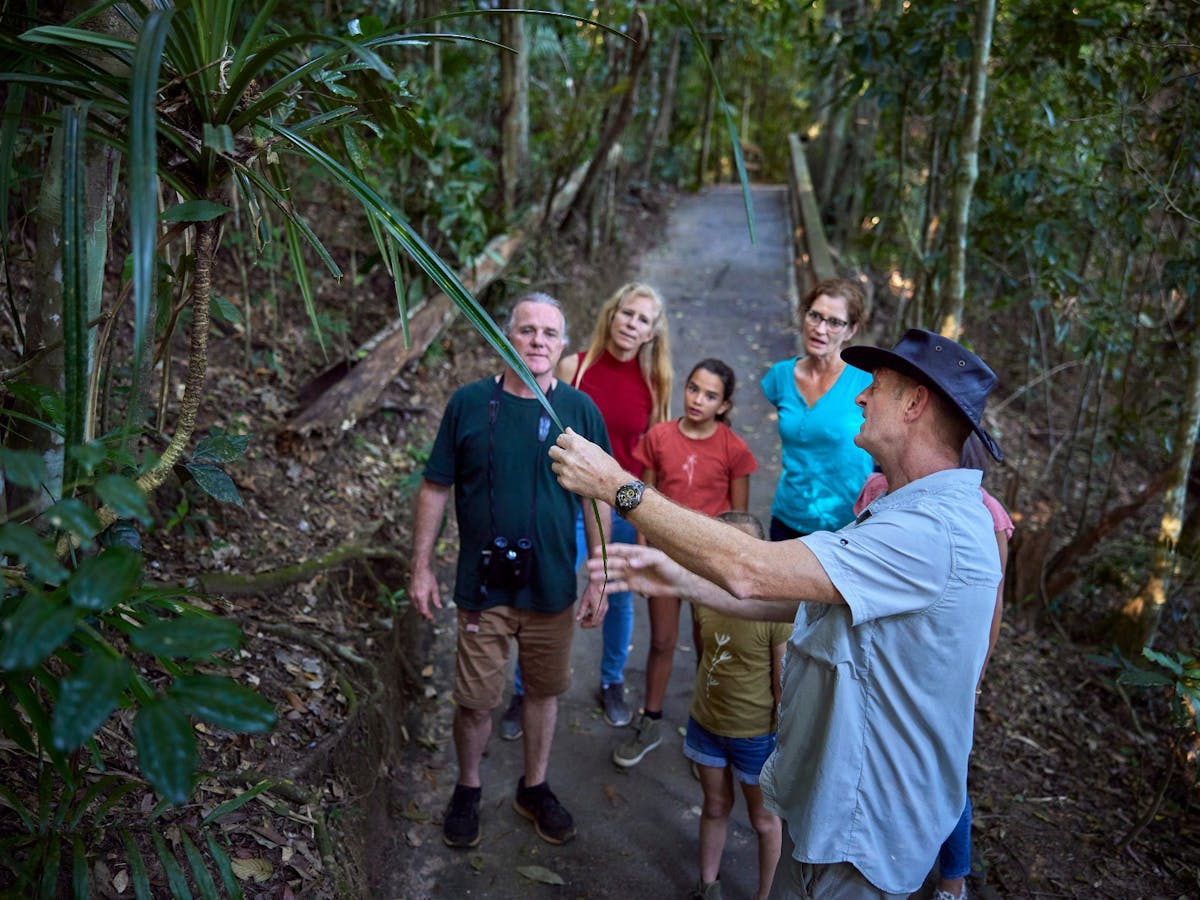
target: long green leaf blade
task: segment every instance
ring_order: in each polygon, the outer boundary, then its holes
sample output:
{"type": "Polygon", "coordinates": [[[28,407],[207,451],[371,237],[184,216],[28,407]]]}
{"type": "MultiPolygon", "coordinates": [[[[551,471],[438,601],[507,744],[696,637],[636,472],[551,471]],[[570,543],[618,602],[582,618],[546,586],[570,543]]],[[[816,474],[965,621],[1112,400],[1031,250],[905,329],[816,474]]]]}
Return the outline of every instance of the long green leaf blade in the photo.
{"type": "Polygon", "coordinates": [[[184,849],[189,862],[194,882],[203,900],[217,900],[218,896],[216,885],[199,850],[195,845],[184,829],[180,833],[184,849]]]}
{"type": "Polygon", "coordinates": [[[385,229],[456,305],[467,319],[531,390],[548,413],[552,421],[562,430],[562,423],[524,362],[498,327],[461,283],[453,271],[373,188],[354,175],[347,167],[320,148],[280,124],[263,123],[302,151],[301,155],[324,168],[335,177],[336,182],[359,200],[370,214],[375,214],[385,229]]]}
{"type": "Polygon", "coordinates": [[[239,884],[233,872],[231,862],[228,855],[209,830],[205,828],[204,833],[209,852],[216,864],[221,875],[223,885],[230,900],[242,900],[243,895],[239,884]]]}
{"type": "Polygon", "coordinates": [[[72,879],[73,895],[76,900],[87,900],[90,896],[89,881],[88,877],[89,871],[87,854],[82,841],[79,836],[72,836],[73,857],[73,875],[72,879]]]}
{"type": "Polygon", "coordinates": [[[276,782],[271,779],[266,779],[235,797],[219,805],[202,819],[201,825],[207,825],[217,821],[222,817],[237,809],[255,797],[273,787],[276,782]]]}
{"type": "Polygon", "coordinates": [[[173,10],[153,9],[142,24],[135,53],[130,85],[129,158],[129,197],[131,228],[131,252],[133,261],[134,333],[132,381],[127,427],[132,435],[140,423],[143,366],[147,343],[153,339],[152,314],[154,296],[158,211],[157,134],[156,100],[163,50],[170,28],[173,10]]]}
{"type": "Polygon", "coordinates": [[[192,894],[188,886],[185,875],[176,858],[157,829],[150,833],[160,861],[166,873],[172,897],[176,900],[191,900],[192,894]]]}
{"type": "Polygon", "coordinates": [[[137,900],[153,900],[153,896],[146,870],[144,860],[135,840],[127,828],[121,828],[120,833],[125,847],[131,875],[131,881],[137,900]]]}

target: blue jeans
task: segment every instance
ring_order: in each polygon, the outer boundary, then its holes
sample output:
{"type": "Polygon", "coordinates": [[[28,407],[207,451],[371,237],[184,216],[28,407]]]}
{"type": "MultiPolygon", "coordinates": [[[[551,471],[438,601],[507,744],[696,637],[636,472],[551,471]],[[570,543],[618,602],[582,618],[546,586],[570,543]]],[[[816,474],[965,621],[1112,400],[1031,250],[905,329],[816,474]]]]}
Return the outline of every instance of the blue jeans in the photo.
{"type": "MultiPolygon", "coordinates": [[[[608,610],[602,625],[603,648],[600,677],[601,686],[624,683],[623,671],[627,662],[634,624],[633,594],[625,590],[608,596],[608,610]]],[[[617,514],[612,512],[611,542],[636,544],[636,529],[617,514]]],[[[588,556],[583,515],[592,515],[590,504],[584,503],[584,510],[576,518],[576,570],[588,556]]],[[[514,693],[523,694],[524,690],[519,667],[515,671],[514,693]]]]}
{"type": "Polygon", "coordinates": [[[939,852],[939,873],[941,878],[946,879],[962,878],[967,876],[971,869],[971,835],[972,807],[968,796],[963,812],[957,824],[942,846],[939,852]]]}
{"type": "Polygon", "coordinates": [[[762,767],[775,748],[777,735],[772,733],[752,737],[736,738],[726,737],[712,733],[689,716],[683,752],[686,757],[701,765],[719,768],[730,766],[736,779],[743,784],[758,785],[762,767]]]}

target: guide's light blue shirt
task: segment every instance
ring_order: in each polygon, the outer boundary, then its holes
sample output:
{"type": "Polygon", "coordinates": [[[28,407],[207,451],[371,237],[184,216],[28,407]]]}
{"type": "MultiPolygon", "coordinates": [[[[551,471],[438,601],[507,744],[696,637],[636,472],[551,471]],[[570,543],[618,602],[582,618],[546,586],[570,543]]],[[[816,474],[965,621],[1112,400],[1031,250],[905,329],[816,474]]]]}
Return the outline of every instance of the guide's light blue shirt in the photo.
{"type": "Polygon", "coordinates": [[[847,604],[801,603],[787,649],[777,747],[760,776],[768,806],[785,820],[799,861],[818,864],[850,862],[881,891],[904,894],[920,887],[944,838],[951,832],[964,806],[968,755],[972,744],[975,689],[983,665],[1000,576],[999,556],[991,517],[979,499],[981,472],[956,468],[924,477],[874,501],[857,521],[835,532],[820,532],[800,539],[812,550],[847,604]]]}
{"type": "Polygon", "coordinates": [[[781,475],[772,506],[771,515],[795,531],[803,533],[840,528],[854,518],[853,504],[873,466],[872,457],[853,443],[862,423],[862,413],[855,403],[856,396],[873,380],[870,373],[847,365],[832,387],[811,408],[797,389],[793,372],[797,356],[774,364],[763,377],[761,384],[766,399],[778,409],[778,426],[781,442],[781,475]]]}

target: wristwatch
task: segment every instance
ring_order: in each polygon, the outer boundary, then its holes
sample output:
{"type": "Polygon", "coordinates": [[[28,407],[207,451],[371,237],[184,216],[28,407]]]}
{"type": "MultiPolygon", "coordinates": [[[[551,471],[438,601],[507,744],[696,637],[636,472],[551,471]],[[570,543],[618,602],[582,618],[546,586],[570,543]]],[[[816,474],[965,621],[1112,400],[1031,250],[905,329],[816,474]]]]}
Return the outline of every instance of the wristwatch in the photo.
{"type": "Polygon", "coordinates": [[[632,511],[640,504],[645,486],[641,480],[635,480],[621,486],[617,491],[615,497],[615,507],[618,513],[623,516],[632,511]]]}

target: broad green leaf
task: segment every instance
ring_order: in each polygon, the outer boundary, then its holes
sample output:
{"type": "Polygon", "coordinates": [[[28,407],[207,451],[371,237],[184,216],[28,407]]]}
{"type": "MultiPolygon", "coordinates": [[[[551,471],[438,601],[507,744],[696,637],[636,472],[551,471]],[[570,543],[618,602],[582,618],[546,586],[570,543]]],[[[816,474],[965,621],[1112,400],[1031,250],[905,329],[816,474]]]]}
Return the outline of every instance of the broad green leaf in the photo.
{"type": "Polygon", "coordinates": [[[132,675],[132,668],[126,660],[100,650],[94,650],[85,657],[77,670],[69,677],[63,680],[60,695],[54,710],[52,728],[55,748],[65,751],[74,750],[91,737],[118,705],[122,694],[128,685],[132,675]]]}
{"type": "Polygon", "coordinates": [[[140,533],[133,523],[127,520],[118,520],[108,527],[100,536],[102,545],[111,548],[123,547],[140,553],[142,549],[142,542],[140,533]]]}
{"type": "Polygon", "coordinates": [[[125,547],[109,547],[96,556],[84,560],[72,575],[67,584],[68,595],[76,606],[93,611],[105,611],[129,598],[141,581],[143,562],[141,553],[125,547]]]}
{"type": "Polygon", "coordinates": [[[210,313],[214,319],[219,319],[234,324],[242,323],[242,315],[238,307],[226,298],[214,294],[210,299],[210,313]]]}
{"type": "Polygon", "coordinates": [[[216,885],[200,852],[188,835],[187,831],[181,829],[180,834],[186,855],[189,862],[194,882],[203,900],[217,900],[218,896],[216,885]]]}
{"type": "Polygon", "coordinates": [[[175,900],[191,900],[192,895],[183,871],[174,855],[167,846],[158,829],[151,831],[152,840],[166,874],[171,896],[175,900]]]}
{"type": "Polygon", "coordinates": [[[51,595],[29,594],[22,599],[15,611],[0,624],[0,668],[7,670],[30,670],[53,653],[73,631],[81,612],[51,595]]]}
{"type": "Polygon", "coordinates": [[[39,452],[28,450],[13,450],[6,448],[0,448],[0,464],[5,480],[13,484],[32,489],[37,489],[48,480],[48,474],[44,459],[39,452]]]}
{"type": "Polygon", "coordinates": [[[135,519],[149,525],[151,519],[145,494],[134,480],[116,475],[106,475],[96,480],[95,490],[100,499],[113,509],[119,517],[135,519]]]}
{"type": "Polygon", "coordinates": [[[163,798],[176,805],[184,803],[191,794],[198,757],[195,735],[188,717],[175,702],[164,698],[151,701],[141,708],[134,719],[133,730],[140,766],[147,778],[163,798]]]}
{"type": "Polygon", "coordinates": [[[238,646],[243,634],[235,621],[200,615],[186,615],[180,617],[157,620],[133,632],[130,640],[137,649],[160,657],[177,658],[206,657],[219,651],[238,646]]]}
{"type": "Polygon", "coordinates": [[[1183,667],[1179,661],[1166,654],[1148,647],[1143,649],[1142,653],[1145,658],[1167,669],[1174,674],[1178,676],[1183,674],[1183,667]]]}
{"type": "Polygon", "coordinates": [[[89,476],[108,458],[108,452],[104,445],[97,441],[91,441],[85,444],[68,447],[66,451],[67,455],[76,460],[83,473],[89,476]]]}
{"type": "Polygon", "coordinates": [[[198,443],[192,454],[192,459],[197,462],[216,463],[225,463],[233,461],[244,455],[249,443],[250,435],[246,434],[230,434],[214,429],[212,433],[198,443]]]}
{"type": "Polygon", "coordinates": [[[235,484],[230,476],[217,466],[205,463],[188,462],[184,466],[193,477],[200,488],[218,501],[242,506],[240,495],[235,484]]]}
{"type": "Polygon", "coordinates": [[[83,542],[88,543],[99,533],[101,526],[99,519],[94,511],[81,501],[73,498],[67,498],[57,502],[46,511],[45,518],[55,528],[66,531],[78,538],[83,542]]]}
{"type": "Polygon", "coordinates": [[[186,201],[165,209],[160,217],[163,222],[193,222],[210,221],[232,211],[228,206],[204,199],[186,201]]]}
{"type": "Polygon", "coordinates": [[[59,562],[55,554],[53,546],[45,540],[31,527],[13,522],[8,522],[0,526],[0,554],[13,556],[27,567],[32,580],[54,584],[61,582],[68,575],[67,571],[59,562]]]}
{"type": "Polygon", "coordinates": [[[257,692],[238,684],[228,677],[216,675],[180,675],[168,691],[181,705],[198,718],[231,731],[240,732],[264,732],[272,729],[277,721],[273,706],[257,692]]]}

